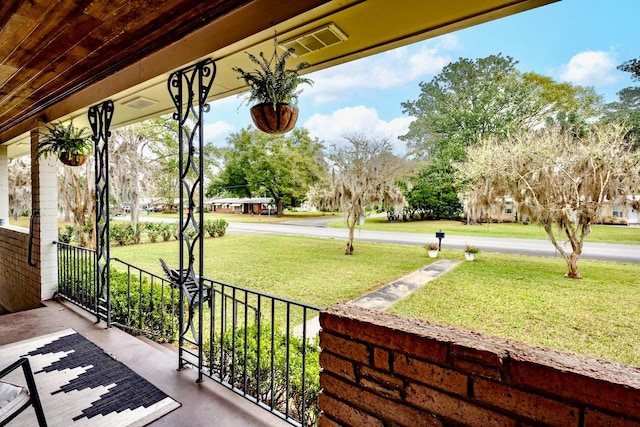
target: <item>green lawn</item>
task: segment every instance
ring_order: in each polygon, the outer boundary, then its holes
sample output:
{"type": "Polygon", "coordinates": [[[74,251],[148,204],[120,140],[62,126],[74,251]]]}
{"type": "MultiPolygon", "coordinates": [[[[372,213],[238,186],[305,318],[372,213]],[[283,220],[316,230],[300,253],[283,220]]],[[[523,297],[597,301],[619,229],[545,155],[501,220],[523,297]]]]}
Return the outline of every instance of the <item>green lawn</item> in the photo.
{"type": "MultiPolygon", "coordinates": [[[[402,222],[387,222],[386,216],[376,218],[367,218],[362,229],[381,231],[391,231],[417,233],[423,233],[428,235],[435,236],[435,232],[441,230],[447,234],[456,235],[521,238],[532,239],[541,239],[545,240],[548,238],[543,228],[535,224],[525,225],[518,223],[499,223],[475,225],[466,225],[461,221],[433,220],[402,222]]],[[[586,241],[608,243],[633,244],[640,245],[640,227],[628,226],[594,225],[586,241]]],[[[330,227],[339,228],[345,228],[344,220],[338,220],[329,224],[330,227]]]]}
{"type": "MultiPolygon", "coordinates": [[[[227,235],[223,238],[205,239],[205,275],[213,279],[257,290],[324,308],[339,302],[347,301],[394,280],[430,262],[421,247],[365,243],[356,243],[356,253],[352,256],[344,256],[344,241],[329,239],[311,239],[302,237],[235,234],[227,235]]],[[[163,258],[173,268],[178,267],[178,244],[173,242],[118,247],[112,246],[111,255],[157,274],[163,275],[158,259],[163,258]]]]}
{"type": "Polygon", "coordinates": [[[636,264],[581,260],[579,266],[583,280],[570,280],[561,276],[566,264],[561,259],[482,253],[472,262],[464,262],[452,271],[436,280],[390,308],[389,312],[454,326],[534,344],[640,366],[640,266],[636,264]]]}
{"type": "MultiPolygon", "coordinates": [[[[458,267],[392,307],[390,312],[545,346],[640,366],[640,267],[636,264],[581,260],[578,265],[585,279],[578,281],[563,278],[567,265],[560,259],[495,254],[482,252],[473,263],[463,262],[458,267]]],[[[338,302],[348,301],[432,262],[421,247],[380,244],[357,243],[354,256],[343,256],[344,242],[340,240],[260,235],[228,235],[223,238],[205,239],[205,272],[207,277],[303,302],[323,308],[338,302]]],[[[172,266],[177,266],[177,246],[175,242],[112,247],[112,255],[161,275],[158,258],[162,257],[172,266]]],[[[463,259],[463,251],[443,250],[440,257],[463,259]]]]}

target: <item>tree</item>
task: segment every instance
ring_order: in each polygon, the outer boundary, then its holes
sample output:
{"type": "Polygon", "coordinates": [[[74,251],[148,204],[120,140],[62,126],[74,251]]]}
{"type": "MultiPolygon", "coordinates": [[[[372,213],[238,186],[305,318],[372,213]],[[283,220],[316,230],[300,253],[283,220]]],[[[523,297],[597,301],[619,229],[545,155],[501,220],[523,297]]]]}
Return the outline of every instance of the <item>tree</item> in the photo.
{"type": "MultiPolygon", "coordinates": [[[[618,92],[619,101],[606,105],[608,110],[605,119],[606,121],[623,123],[629,128],[626,138],[634,147],[635,150],[640,149],[640,86],[634,86],[625,88],[618,92]]],[[[640,59],[632,59],[618,66],[619,70],[632,73],[632,80],[636,81],[640,81],[640,59]]]]}
{"type": "Polygon", "coordinates": [[[258,195],[269,196],[273,199],[277,207],[277,214],[282,215],[285,202],[294,206],[303,201],[310,186],[321,178],[324,172],[322,145],[318,140],[310,137],[307,130],[295,129],[288,135],[277,134],[269,135],[249,127],[231,135],[227,140],[228,147],[222,149],[223,168],[216,179],[208,186],[206,196],[211,197],[227,192],[239,196],[249,197],[258,195]]]}
{"type": "Polygon", "coordinates": [[[416,156],[460,161],[464,159],[465,147],[474,145],[479,141],[490,136],[504,137],[522,129],[529,129],[544,123],[545,117],[556,115],[558,111],[575,112],[584,117],[590,117],[596,113],[601,99],[592,89],[556,82],[552,79],[535,73],[522,73],[516,69],[517,61],[508,56],[493,55],[475,60],[461,58],[447,66],[428,83],[420,82],[421,91],[417,100],[402,103],[403,112],[416,117],[407,134],[401,137],[416,156]]]}
{"type": "Polygon", "coordinates": [[[400,205],[405,201],[402,192],[396,184],[396,180],[406,171],[406,162],[393,154],[391,145],[388,140],[367,138],[363,136],[351,136],[346,138],[348,145],[340,147],[334,147],[333,151],[328,157],[331,164],[331,176],[329,180],[320,185],[315,186],[309,193],[310,202],[320,208],[327,210],[339,209],[343,212],[349,233],[345,255],[353,255],[354,248],[353,244],[355,227],[358,222],[365,217],[366,210],[376,204],[385,203],[389,205],[400,205]]]}
{"type": "Polygon", "coordinates": [[[441,161],[432,161],[415,176],[411,179],[412,183],[411,189],[406,192],[406,199],[409,207],[413,209],[421,209],[426,211],[436,218],[454,218],[458,216],[462,213],[462,205],[460,201],[459,194],[460,189],[455,179],[455,169],[450,163],[441,161]]]}
{"type": "Polygon", "coordinates": [[[148,166],[143,154],[147,150],[148,140],[141,128],[134,125],[115,130],[112,134],[109,150],[110,194],[118,205],[125,203],[130,205],[130,222],[138,243],[138,235],[137,228],[141,204],[141,196],[146,189],[147,183],[152,181],[153,169],[148,166]]]}
{"type": "Polygon", "coordinates": [[[567,278],[581,278],[578,268],[578,260],[592,224],[601,218],[603,203],[627,203],[627,197],[640,189],[640,153],[632,151],[630,145],[625,139],[626,129],[621,126],[600,124],[589,129],[585,137],[576,137],[570,132],[564,132],[558,127],[520,133],[504,138],[493,137],[485,140],[480,144],[467,150],[467,161],[459,165],[460,174],[467,184],[469,201],[476,204],[493,203],[500,197],[510,195],[517,201],[520,215],[528,216],[543,226],[552,243],[565,260],[568,267],[567,278]],[[570,252],[559,242],[563,235],[571,246],[570,252]]]}
{"type": "Polygon", "coordinates": [[[632,59],[625,62],[617,67],[619,70],[632,73],[632,78],[637,81],[640,81],[640,58],[635,58],[637,59],[632,59]]]}
{"type": "MultiPolygon", "coordinates": [[[[484,139],[491,137],[506,138],[511,134],[543,125],[548,117],[592,117],[599,111],[601,99],[592,89],[556,82],[551,78],[534,73],[522,73],[516,69],[517,61],[510,57],[493,55],[475,60],[461,58],[447,66],[429,82],[420,84],[421,91],[417,100],[402,103],[403,111],[417,118],[402,138],[414,156],[435,160],[441,164],[464,161],[467,147],[474,146],[484,139]]],[[[480,212],[475,210],[479,205],[471,203],[467,212],[467,223],[475,223],[480,212]]],[[[432,189],[434,193],[446,193],[449,189],[441,187],[432,189]]]]}
{"type": "Polygon", "coordinates": [[[21,158],[10,160],[8,171],[8,184],[9,192],[8,196],[9,202],[9,214],[16,220],[25,213],[30,213],[31,209],[31,166],[21,158]]]}
{"type": "MultiPolygon", "coordinates": [[[[178,159],[178,131],[177,122],[168,116],[155,118],[119,129],[113,132],[110,141],[109,153],[110,159],[110,193],[117,204],[129,203],[132,229],[136,231],[140,213],[142,195],[154,195],[159,198],[165,200],[168,205],[173,205],[175,199],[178,195],[179,170],[178,159]]],[[[204,156],[205,174],[215,164],[214,157],[216,150],[211,144],[206,144],[204,156]]],[[[136,232],[136,239],[140,235],[136,232]]]]}
{"type": "Polygon", "coordinates": [[[58,184],[59,192],[62,197],[62,201],[67,209],[73,214],[74,227],[75,233],[82,247],[94,247],[93,230],[95,230],[95,215],[96,203],[94,171],[94,161],[92,156],[89,156],[83,166],[77,167],[68,167],[58,166],[63,172],[58,174],[58,184]]]}
{"type": "Polygon", "coordinates": [[[176,120],[172,120],[169,115],[151,119],[137,124],[140,133],[144,134],[148,142],[148,147],[150,154],[148,164],[154,165],[153,181],[150,189],[155,196],[163,201],[169,206],[173,205],[179,193],[179,171],[178,154],[179,150],[178,143],[178,124],[176,120]]]}

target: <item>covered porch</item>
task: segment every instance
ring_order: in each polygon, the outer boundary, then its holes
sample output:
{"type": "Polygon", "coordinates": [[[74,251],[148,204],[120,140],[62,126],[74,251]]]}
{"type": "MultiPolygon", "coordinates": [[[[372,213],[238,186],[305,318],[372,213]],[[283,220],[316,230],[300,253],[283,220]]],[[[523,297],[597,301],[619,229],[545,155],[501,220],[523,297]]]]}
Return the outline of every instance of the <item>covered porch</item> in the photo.
{"type": "Polygon", "coordinates": [[[223,386],[211,381],[195,383],[196,372],[192,369],[177,370],[177,352],[172,345],[161,345],[140,336],[135,337],[117,328],[106,328],[105,322],[95,323],[95,318],[73,304],[50,300],[42,301],[43,307],[0,316],[0,347],[6,345],[68,329],[73,329],[180,403],[180,407],[152,423],[155,426],[170,426],[183,425],[200,426],[211,425],[212,420],[216,420],[216,425],[269,426],[286,426],[290,424],[266,411],[260,410],[252,403],[223,386]]]}
{"type": "MultiPolygon", "coordinates": [[[[175,371],[182,360],[176,351],[133,337],[96,319],[74,305],[50,300],[62,284],[61,272],[76,265],[69,260],[60,261],[57,240],[57,194],[55,161],[37,161],[35,153],[43,123],[74,120],[77,125],[86,126],[88,108],[110,102],[113,109],[109,123],[112,129],[176,110],[166,88],[171,72],[209,60],[219,71],[204,101],[223,98],[245,90],[230,68],[247,65],[244,52],[270,51],[274,35],[293,45],[333,24],[348,36],[346,40],[299,55],[299,60],[311,62],[309,72],[543,5],[555,0],[497,0],[478,2],[407,1],[400,5],[384,0],[309,0],[290,2],[255,0],[205,3],[194,7],[187,1],[167,2],[155,9],[142,0],[114,7],[110,1],[62,2],[60,8],[30,8],[20,1],[9,2],[0,16],[3,34],[16,44],[6,43],[0,73],[4,78],[0,108],[0,306],[12,314],[0,316],[0,346],[71,327],[181,403],[181,407],[153,423],[156,425],[230,425],[282,425],[286,422],[213,381],[195,382],[202,370],[202,358],[182,371],[175,371]],[[24,155],[32,157],[33,220],[30,230],[8,226],[7,160],[24,155]],[[28,21],[44,42],[38,44],[22,30],[28,21]]],[[[639,379],[632,370],[548,353],[526,360],[532,349],[488,342],[471,334],[430,329],[426,325],[341,307],[322,312],[321,365],[320,425],[410,425],[418,420],[425,425],[494,423],[501,425],[531,424],[584,425],[586,421],[623,425],[637,424],[639,379]],[[565,392],[577,379],[596,391],[575,395],[565,392]],[[513,384],[510,368],[522,359],[524,381],[513,384]],[[548,388],[528,378],[547,374],[559,379],[548,388]]],[[[97,317],[110,320],[109,304],[97,317]]],[[[101,262],[111,263],[108,254],[101,262]]]]}

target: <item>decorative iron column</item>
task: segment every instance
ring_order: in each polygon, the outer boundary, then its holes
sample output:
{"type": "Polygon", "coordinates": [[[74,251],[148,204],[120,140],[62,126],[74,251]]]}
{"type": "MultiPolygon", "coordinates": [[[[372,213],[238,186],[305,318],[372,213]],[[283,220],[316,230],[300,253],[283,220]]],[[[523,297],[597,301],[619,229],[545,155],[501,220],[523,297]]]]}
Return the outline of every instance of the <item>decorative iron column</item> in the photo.
{"type": "Polygon", "coordinates": [[[114,111],[114,103],[110,99],[100,104],[90,107],[88,113],[89,122],[93,132],[95,167],[96,222],[95,239],[96,243],[95,268],[94,273],[96,285],[95,289],[97,322],[101,320],[107,321],[107,327],[111,327],[110,296],[110,271],[109,267],[110,261],[109,218],[109,173],[108,150],[108,140],[111,135],[110,126],[114,111]]]}
{"type": "MultiPolygon", "coordinates": [[[[171,74],[168,81],[168,88],[177,111],[173,116],[179,126],[179,153],[180,199],[179,214],[180,260],[179,265],[180,271],[188,274],[180,274],[181,288],[186,280],[191,279],[199,283],[198,301],[203,302],[203,289],[199,279],[204,276],[203,255],[204,229],[203,219],[204,189],[203,170],[204,162],[203,114],[209,110],[206,100],[216,75],[216,65],[210,58],[196,64],[177,71],[171,74]]],[[[196,356],[192,351],[184,348],[185,341],[197,347],[198,382],[202,382],[203,356],[202,342],[203,338],[203,303],[198,304],[198,320],[197,337],[188,338],[189,328],[185,324],[185,297],[181,292],[180,303],[179,370],[184,367],[184,352],[196,356]]]]}

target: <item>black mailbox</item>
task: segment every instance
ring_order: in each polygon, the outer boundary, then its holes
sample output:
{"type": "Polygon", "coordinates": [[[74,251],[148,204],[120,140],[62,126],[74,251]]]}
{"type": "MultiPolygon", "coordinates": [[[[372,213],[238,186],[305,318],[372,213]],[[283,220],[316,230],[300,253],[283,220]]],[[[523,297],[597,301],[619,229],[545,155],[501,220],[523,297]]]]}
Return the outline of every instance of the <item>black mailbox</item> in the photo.
{"type": "Polygon", "coordinates": [[[438,243],[439,251],[441,250],[441,240],[445,237],[445,233],[441,230],[440,230],[435,233],[435,237],[438,239],[438,243]]]}

